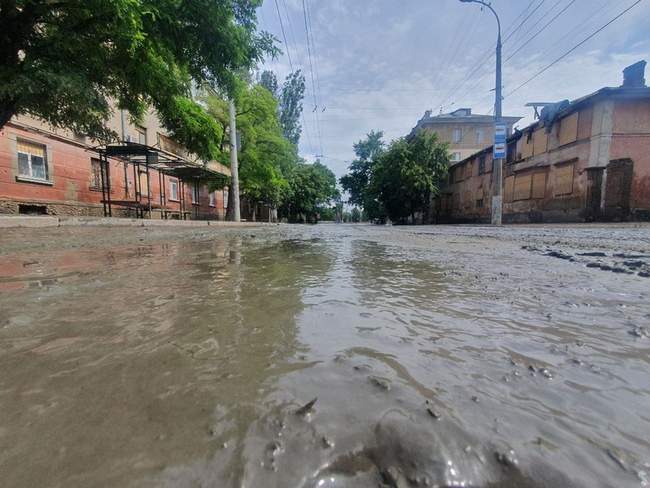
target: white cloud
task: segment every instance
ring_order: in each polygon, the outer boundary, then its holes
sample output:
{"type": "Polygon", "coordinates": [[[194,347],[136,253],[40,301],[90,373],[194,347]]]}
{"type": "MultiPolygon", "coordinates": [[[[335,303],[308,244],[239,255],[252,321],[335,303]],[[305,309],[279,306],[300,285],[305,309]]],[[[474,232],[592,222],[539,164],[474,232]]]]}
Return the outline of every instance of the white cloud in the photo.
{"type": "MultiPolygon", "coordinates": [[[[346,172],[346,162],[353,158],[352,144],[371,130],[384,130],[387,140],[407,134],[426,110],[462,106],[472,107],[477,112],[487,112],[493,107],[494,59],[485,59],[484,54],[491,52],[496,37],[494,20],[490,13],[470,4],[462,4],[456,0],[413,0],[398,2],[391,0],[307,0],[311,10],[316,49],[314,59],[320,84],[319,117],[325,162],[340,176],[346,172]],[[477,66],[474,76],[467,76],[477,66]]],[[[530,117],[530,109],[523,107],[527,101],[573,99],[607,86],[621,85],[623,67],[641,59],[650,59],[650,44],[645,27],[650,14],[650,2],[643,2],[573,53],[504,101],[504,113],[530,117]]],[[[504,65],[505,94],[521,84],[631,3],[618,0],[577,0],[569,10],[504,65]]],[[[311,146],[306,135],[301,140],[301,153],[311,161],[320,151],[311,89],[301,0],[279,0],[294,66],[303,67],[308,78],[305,108],[305,118],[311,146]]],[[[504,60],[551,18],[554,12],[544,6],[504,46],[504,60]]],[[[528,3],[520,0],[494,0],[493,5],[500,13],[505,34],[528,3]]],[[[262,26],[282,39],[274,1],[268,0],[262,8],[262,26]]],[[[281,79],[290,69],[284,56],[264,66],[277,71],[281,79]]]]}

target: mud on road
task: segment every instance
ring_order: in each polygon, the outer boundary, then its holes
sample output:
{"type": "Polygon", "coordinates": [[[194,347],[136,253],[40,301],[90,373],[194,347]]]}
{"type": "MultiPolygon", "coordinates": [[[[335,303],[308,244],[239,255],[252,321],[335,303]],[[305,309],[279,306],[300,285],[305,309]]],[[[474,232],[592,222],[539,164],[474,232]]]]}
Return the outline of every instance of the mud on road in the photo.
{"type": "Polygon", "coordinates": [[[3,487],[40,487],[231,487],[643,487],[650,482],[650,226],[394,227],[318,225],[237,229],[97,228],[16,229],[3,231],[0,240],[0,473],[3,487]]]}

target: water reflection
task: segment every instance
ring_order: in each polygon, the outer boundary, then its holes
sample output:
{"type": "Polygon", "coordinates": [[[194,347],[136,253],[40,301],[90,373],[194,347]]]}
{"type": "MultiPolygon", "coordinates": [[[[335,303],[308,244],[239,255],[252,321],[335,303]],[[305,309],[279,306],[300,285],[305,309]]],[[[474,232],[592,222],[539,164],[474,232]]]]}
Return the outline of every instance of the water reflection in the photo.
{"type": "Polygon", "coordinates": [[[497,262],[473,249],[450,250],[437,243],[426,248],[406,245],[398,232],[332,225],[251,232],[173,234],[163,239],[137,236],[127,243],[103,242],[100,228],[79,230],[71,237],[60,235],[38,250],[19,251],[15,244],[0,252],[0,369],[0,475],[7,486],[245,486],[249,487],[556,486],[644,486],[647,481],[650,421],[646,413],[650,393],[648,345],[625,332],[649,313],[634,282],[628,281],[624,292],[607,281],[584,283],[584,276],[548,272],[541,257],[528,257],[525,267],[513,247],[503,252],[497,262]]]}

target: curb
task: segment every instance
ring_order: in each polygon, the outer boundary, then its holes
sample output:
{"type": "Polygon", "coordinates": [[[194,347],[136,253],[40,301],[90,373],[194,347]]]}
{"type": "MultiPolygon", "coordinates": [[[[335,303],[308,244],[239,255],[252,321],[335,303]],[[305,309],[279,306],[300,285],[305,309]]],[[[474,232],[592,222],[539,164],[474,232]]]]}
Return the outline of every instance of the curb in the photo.
{"type": "Polygon", "coordinates": [[[80,227],[84,226],[101,227],[186,227],[190,228],[201,227],[215,227],[226,228],[272,226],[277,224],[262,222],[239,222],[239,223],[223,221],[185,221],[163,220],[140,219],[101,217],[82,217],[24,216],[4,216],[0,218],[0,229],[15,228],[80,227]]]}

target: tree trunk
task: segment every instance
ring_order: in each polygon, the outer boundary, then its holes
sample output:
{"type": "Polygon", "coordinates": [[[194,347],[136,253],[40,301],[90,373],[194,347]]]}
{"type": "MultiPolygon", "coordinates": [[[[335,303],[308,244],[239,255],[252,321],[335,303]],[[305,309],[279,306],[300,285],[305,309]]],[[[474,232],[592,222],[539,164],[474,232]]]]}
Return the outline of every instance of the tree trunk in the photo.
{"type": "Polygon", "coordinates": [[[229,186],[228,197],[228,205],[226,211],[226,220],[228,221],[232,221],[233,217],[234,200],[232,190],[229,186]]]}

